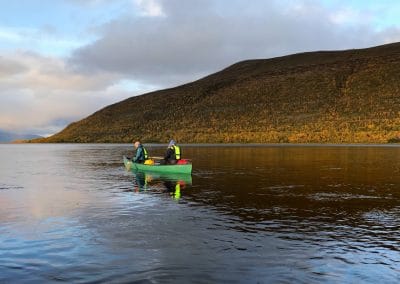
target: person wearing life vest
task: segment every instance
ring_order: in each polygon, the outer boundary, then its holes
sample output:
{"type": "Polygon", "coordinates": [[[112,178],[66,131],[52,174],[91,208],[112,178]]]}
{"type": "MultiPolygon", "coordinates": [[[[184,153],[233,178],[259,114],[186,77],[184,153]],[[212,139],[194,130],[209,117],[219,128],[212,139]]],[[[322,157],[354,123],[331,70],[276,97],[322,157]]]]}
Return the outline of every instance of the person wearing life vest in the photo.
{"type": "Polygon", "coordinates": [[[181,158],[181,150],[179,146],[177,146],[175,141],[173,140],[171,140],[168,145],[168,147],[164,157],[164,160],[166,164],[176,164],[181,158]]]}
{"type": "Polygon", "coordinates": [[[144,163],[148,158],[148,153],[147,151],[140,142],[141,141],[136,141],[134,144],[134,145],[136,152],[134,159],[133,157],[133,162],[138,163],[144,163]]]}

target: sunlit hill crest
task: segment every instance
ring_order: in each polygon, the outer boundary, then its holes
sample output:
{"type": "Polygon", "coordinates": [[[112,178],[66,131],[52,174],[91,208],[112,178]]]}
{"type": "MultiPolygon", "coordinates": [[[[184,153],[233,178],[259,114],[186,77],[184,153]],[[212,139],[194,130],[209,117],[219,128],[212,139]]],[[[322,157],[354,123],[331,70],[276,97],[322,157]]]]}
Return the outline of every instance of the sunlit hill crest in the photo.
{"type": "Polygon", "coordinates": [[[318,143],[385,143],[389,141],[395,141],[400,129],[400,42],[366,49],[358,49],[342,51],[323,51],[303,53],[263,60],[249,60],[237,63],[221,71],[191,83],[130,98],[102,109],[82,120],[71,124],[62,131],[46,139],[35,140],[41,142],[130,142],[138,137],[145,142],[166,142],[171,136],[183,143],[219,143],[246,142],[263,143],[269,142],[318,143]]]}

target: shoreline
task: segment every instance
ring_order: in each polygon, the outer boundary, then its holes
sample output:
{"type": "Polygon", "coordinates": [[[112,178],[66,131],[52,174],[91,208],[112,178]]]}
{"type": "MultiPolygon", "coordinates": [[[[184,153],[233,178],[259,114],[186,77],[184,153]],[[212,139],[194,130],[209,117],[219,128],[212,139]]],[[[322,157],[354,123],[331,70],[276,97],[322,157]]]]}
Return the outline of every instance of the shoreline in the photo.
{"type": "MultiPolygon", "coordinates": [[[[400,147],[400,143],[179,143],[180,146],[189,147],[400,147]]],[[[79,143],[77,142],[16,142],[0,142],[0,145],[64,145],[132,145],[132,143],[108,142],[107,143],[103,142],[79,143]]],[[[145,143],[144,141],[143,145],[147,145],[149,147],[163,147],[169,144],[167,143],[145,143]]]]}

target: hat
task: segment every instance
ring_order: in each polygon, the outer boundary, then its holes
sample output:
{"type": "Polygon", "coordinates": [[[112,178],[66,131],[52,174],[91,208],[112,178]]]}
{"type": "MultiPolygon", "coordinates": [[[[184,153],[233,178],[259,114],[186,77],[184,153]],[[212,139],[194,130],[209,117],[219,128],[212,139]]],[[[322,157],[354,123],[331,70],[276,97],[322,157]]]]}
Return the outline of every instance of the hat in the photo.
{"type": "Polygon", "coordinates": [[[170,147],[174,145],[175,145],[175,141],[174,140],[170,140],[169,145],[168,143],[168,147],[170,147]]]}

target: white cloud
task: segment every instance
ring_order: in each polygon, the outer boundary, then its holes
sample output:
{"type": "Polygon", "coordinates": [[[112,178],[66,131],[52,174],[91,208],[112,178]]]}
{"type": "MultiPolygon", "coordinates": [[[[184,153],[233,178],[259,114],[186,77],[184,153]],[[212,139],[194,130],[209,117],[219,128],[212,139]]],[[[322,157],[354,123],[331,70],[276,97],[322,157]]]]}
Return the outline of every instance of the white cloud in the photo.
{"type": "Polygon", "coordinates": [[[87,44],[95,39],[94,35],[83,37],[62,35],[57,29],[51,26],[46,26],[39,28],[13,27],[8,27],[0,26],[0,50],[21,50],[32,51],[43,54],[57,56],[64,56],[73,50],[81,46],[87,45],[87,44]]]}
{"type": "Polygon", "coordinates": [[[8,130],[30,131],[33,129],[41,132],[38,134],[50,133],[56,129],[57,131],[64,127],[66,123],[76,120],[107,105],[131,96],[136,93],[129,92],[117,84],[122,78],[115,74],[104,72],[93,74],[80,74],[70,70],[60,58],[41,56],[37,54],[20,52],[7,55],[7,60],[0,56],[0,128],[8,130]],[[64,125],[59,125],[58,121],[64,121],[64,125]]]}
{"type": "Polygon", "coordinates": [[[164,16],[164,14],[161,3],[156,0],[134,0],[134,2],[141,10],[143,15],[148,16],[156,17],[159,16],[164,16]]]}
{"type": "Polygon", "coordinates": [[[371,25],[374,16],[367,11],[362,11],[349,7],[345,7],[343,8],[333,12],[330,17],[330,20],[334,23],[338,25],[371,25]]]}
{"type": "Polygon", "coordinates": [[[22,40],[22,39],[19,33],[17,33],[13,30],[8,28],[2,27],[0,27],[0,39],[3,40],[7,41],[18,42],[22,40]]]}

